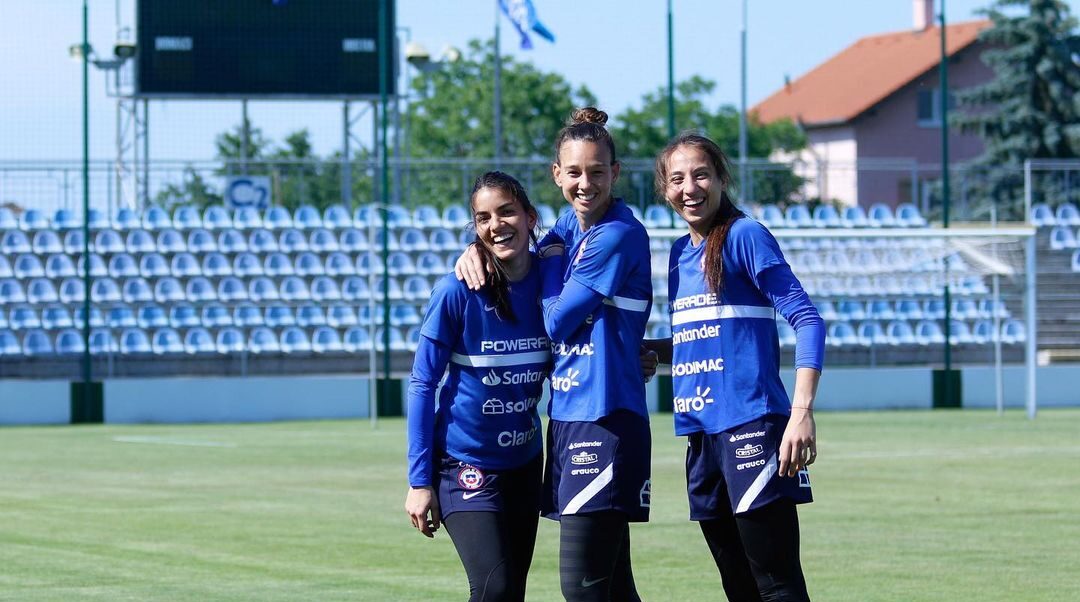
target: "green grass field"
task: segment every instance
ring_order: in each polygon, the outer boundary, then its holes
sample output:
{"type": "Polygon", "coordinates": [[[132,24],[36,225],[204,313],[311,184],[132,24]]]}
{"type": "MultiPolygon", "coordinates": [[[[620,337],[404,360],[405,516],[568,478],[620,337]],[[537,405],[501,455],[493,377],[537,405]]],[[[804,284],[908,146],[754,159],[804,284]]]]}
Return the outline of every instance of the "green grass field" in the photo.
{"type": "MultiPolygon", "coordinates": [[[[466,588],[464,573],[445,533],[429,541],[410,528],[404,513],[404,423],[385,419],[375,431],[367,421],[175,426],[24,427],[0,428],[0,600],[464,600],[466,588]]],[[[1050,410],[1032,422],[1016,411],[1001,417],[986,411],[823,413],[818,416],[820,457],[812,472],[816,502],[802,508],[803,560],[812,597],[818,601],[1080,600],[1080,410],[1050,410]]],[[[721,599],[719,579],[695,524],[688,522],[682,471],[684,442],[671,435],[670,417],[654,417],[653,521],[631,530],[638,587],[646,600],[695,601],[721,599]]],[[[542,520],[529,591],[530,600],[558,600],[557,527],[542,520]]]]}

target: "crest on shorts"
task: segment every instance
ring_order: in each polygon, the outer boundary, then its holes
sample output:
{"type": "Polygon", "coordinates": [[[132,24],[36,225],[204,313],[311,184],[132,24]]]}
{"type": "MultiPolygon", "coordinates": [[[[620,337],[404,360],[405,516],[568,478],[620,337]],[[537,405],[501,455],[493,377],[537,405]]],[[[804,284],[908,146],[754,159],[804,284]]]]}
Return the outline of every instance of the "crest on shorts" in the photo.
{"type": "Polygon", "coordinates": [[[484,476],[480,470],[471,466],[465,466],[459,471],[458,478],[459,485],[465,489],[472,490],[480,488],[483,484],[484,476]]]}

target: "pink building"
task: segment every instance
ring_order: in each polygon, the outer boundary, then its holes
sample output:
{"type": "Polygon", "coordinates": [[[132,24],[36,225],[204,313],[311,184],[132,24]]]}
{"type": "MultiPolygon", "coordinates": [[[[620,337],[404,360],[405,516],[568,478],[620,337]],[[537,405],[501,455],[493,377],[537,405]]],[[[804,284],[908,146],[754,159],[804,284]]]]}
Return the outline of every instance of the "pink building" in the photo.
{"type": "MultiPolygon", "coordinates": [[[[940,90],[939,81],[940,28],[930,26],[933,0],[915,0],[915,29],[871,36],[859,40],[824,63],[779,90],[751,109],[763,124],[789,117],[804,128],[810,144],[799,155],[774,158],[799,161],[798,171],[811,182],[806,195],[866,206],[880,202],[894,207],[901,202],[920,202],[930,188],[913,185],[913,181],[924,182],[940,178],[941,146],[940,90]]],[[[977,40],[978,33],[992,24],[984,19],[947,26],[946,33],[950,90],[975,86],[993,78],[993,71],[979,59],[986,46],[977,40]]],[[[961,134],[954,128],[950,134],[950,162],[962,163],[982,153],[982,144],[978,136],[961,134]]]]}

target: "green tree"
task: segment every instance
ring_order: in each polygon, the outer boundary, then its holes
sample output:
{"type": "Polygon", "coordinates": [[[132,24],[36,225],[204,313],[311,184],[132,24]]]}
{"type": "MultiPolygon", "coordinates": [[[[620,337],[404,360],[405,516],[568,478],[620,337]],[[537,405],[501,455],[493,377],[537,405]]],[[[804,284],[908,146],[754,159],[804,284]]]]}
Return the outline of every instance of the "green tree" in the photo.
{"type": "MultiPolygon", "coordinates": [[[[982,60],[994,70],[995,78],[985,84],[955,93],[959,110],[950,121],[964,131],[977,133],[983,140],[986,150],[974,163],[984,175],[975,185],[976,198],[980,198],[974,217],[986,217],[992,204],[998,204],[1000,217],[1022,220],[1023,180],[1021,169],[1025,159],[1059,159],[1080,157],[1080,66],[1075,63],[1074,54],[1080,47],[1080,40],[1075,32],[1077,21],[1070,15],[1068,5],[1060,0],[998,0],[980,12],[992,20],[993,25],[980,34],[980,40],[990,47],[982,55],[982,60]]],[[[1054,203],[1080,195],[1080,182],[1046,178],[1039,181],[1040,201],[1054,203]]]]}

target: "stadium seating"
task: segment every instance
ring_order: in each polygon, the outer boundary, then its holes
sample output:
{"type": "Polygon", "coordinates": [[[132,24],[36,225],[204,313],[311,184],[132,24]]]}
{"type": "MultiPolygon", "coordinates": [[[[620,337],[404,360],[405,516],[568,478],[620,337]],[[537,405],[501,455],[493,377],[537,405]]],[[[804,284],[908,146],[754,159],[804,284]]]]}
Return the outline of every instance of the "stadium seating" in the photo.
{"type": "Polygon", "coordinates": [[[68,328],[61,331],[56,335],[55,346],[56,353],[62,355],[79,354],[83,353],[86,349],[83,338],[81,333],[73,329],[68,328]]]}
{"type": "Polygon", "coordinates": [[[27,356],[37,356],[50,355],[54,353],[54,347],[51,339],[44,330],[30,330],[24,335],[23,344],[23,354],[27,356]]]}
{"type": "Polygon", "coordinates": [[[219,331],[218,332],[215,342],[215,348],[218,354],[230,354],[239,353],[245,351],[246,347],[243,334],[239,329],[233,328],[226,328],[219,331]]]}
{"type": "Polygon", "coordinates": [[[1039,227],[1052,226],[1057,225],[1056,218],[1052,209],[1044,203],[1032,205],[1030,218],[1032,225],[1039,227]]]}
{"type": "Polygon", "coordinates": [[[1080,250],[1078,250],[1073,252],[1071,260],[1071,268],[1073,272],[1080,272],[1080,250]]]}
{"type": "Polygon", "coordinates": [[[6,207],[0,207],[0,230],[14,230],[20,227],[18,219],[10,209],[6,207]]]}
{"type": "Polygon", "coordinates": [[[248,206],[236,209],[232,219],[234,227],[241,230],[249,230],[257,228],[263,228],[264,225],[262,217],[256,208],[248,206]]]}
{"type": "Polygon", "coordinates": [[[25,210],[20,218],[20,227],[24,230],[31,231],[48,229],[51,225],[45,214],[41,211],[34,209],[25,210]]]}
{"type": "Polygon", "coordinates": [[[1051,230],[1050,237],[1050,248],[1053,250],[1059,250],[1077,248],[1080,244],[1070,227],[1058,225],[1051,230]]]}
{"type": "Polygon", "coordinates": [[[203,214],[201,222],[203,227],[209,230],[218,230],[233,229],[233,221],[231,216],[223,206],[208,206],[203,214]]]}
{"type": "Polygon", "coordinates": [[[1055,213],[1055,219],[1058,226],[1080,226],[1080,212],[1075,205],[1065,202],[1057,206],[1055,213]]]}
{"type": "Polygon", "coordinates": [[[41,255],[55,253],[64,253],[63,244],[58,233],[52,230],[41,230],[34,233],[31,246],[34,253],[41,255]]]}
{"type": "Polygon", "coordinates": [[[919,228],[927,226],[927,220],[921,214],[916,206],[911,203],[902,203],[897,207],[896,216],[897,225],[905,227],[919,228]]]}
{"type": "Polygon", "coordinates": [[[181,230],[190,230],[204,227],[203,220],[196,207],[190,206],[181,206],[174,211],[173,218],[174,227],[181,230]]]}
{"type": "Polygon", "coordinates": [[[283,353],[306,353],[312,351],[311,342],[304,330],[297,327],[288,327],[283,330],[280,337],[280,348],[283,353]]]}
{"type": "Polygon", "coordinates": [[[293,219],[294,226],[300,229],[309,230],[323,227],[323,221],[321,216],[316,208],[306,205],[298,208],[295,213],[293,219]]]}
{"type": "Polygon", "coordinates": [[[151,230],[155,230],[173,227],[173,220],[165,210],[158,206],[150,206],[143,214],[141,220],[142,229],[151,230]]]}
{"type": "Polygon", "coordinates": [[[348,209],[341,205],[334,205],[327,208],[323,215],[323,223],[324,227],[338,230],[353,227],[353,221],[348,211],[348,209]]]}

